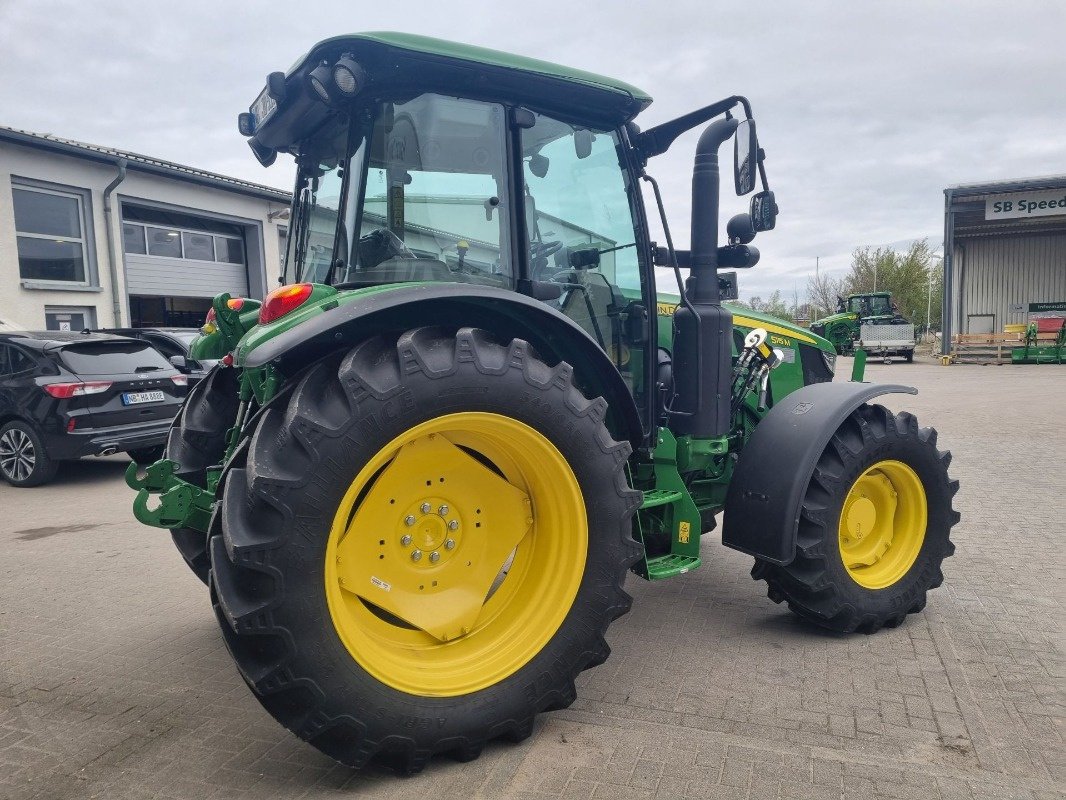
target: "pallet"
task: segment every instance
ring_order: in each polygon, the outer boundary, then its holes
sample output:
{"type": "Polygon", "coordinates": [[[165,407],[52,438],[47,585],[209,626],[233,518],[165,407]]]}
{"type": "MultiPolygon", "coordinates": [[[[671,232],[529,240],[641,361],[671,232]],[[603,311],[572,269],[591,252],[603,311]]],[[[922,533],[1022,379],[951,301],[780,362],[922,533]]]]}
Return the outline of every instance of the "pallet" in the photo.
{"type": "MultiPolygon", "coordinates": [[[[1013,349],[1024,345],[1024,335],[1020,333],[994,333],[990,334],[958,334],[952,337],[952,348],[950,356],[943,360],[944,363],[963,363],[989,365],[1010,364],[1013,349]]],[[[1037,333],[1037,343],[1046,342],[1054,343],[1057,333],[1037,333]]]]}

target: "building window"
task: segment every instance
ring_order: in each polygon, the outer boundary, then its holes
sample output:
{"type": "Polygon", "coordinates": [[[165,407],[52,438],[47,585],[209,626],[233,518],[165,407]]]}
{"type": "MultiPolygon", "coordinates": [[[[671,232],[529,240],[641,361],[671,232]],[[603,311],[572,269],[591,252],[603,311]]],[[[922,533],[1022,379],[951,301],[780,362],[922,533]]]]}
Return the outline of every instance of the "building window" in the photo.
{"type": "Polygon", "coordinates": [[[45,306],[46,329],[54,331],[79,331],[96,328],[95,307],[58,306],[45,306]]]}
{"type": "Polygon", "coordinates": [[[21,279],[32,281],[60,282],[85,285],[90,283],[89,255],[90,249],[87,245],[85,199],[81,193],[56,190],[16,184],[12,188],[18,255],[21,279]]]}
{"type": "Polygon", "coordinates": [[[172,229],[167,229],[152,227],[147,227],[148,255],[177,258],[182,258],[182,248],[180,231],[172,229]]]}
{"type": "Polygon", "coordinates": [[[237,264],[245,264],[243,240],[239,239],[219,236],[215,236],[216,261],[237,264]]]}
{"type": "Polygon", "coordinates": [[[124,252],[131,254],[146,254],[147,252],[144,226],[126,223],[123,223],[123,236],[124,252]]]}
{"type": "Polygon", "coordinates": [[[244,265],[246,261],[242,227],[237,225],[198,217],[194,215],[139,206],[123,205],[123,220],[124,253],[131,254],[244,265]]]}

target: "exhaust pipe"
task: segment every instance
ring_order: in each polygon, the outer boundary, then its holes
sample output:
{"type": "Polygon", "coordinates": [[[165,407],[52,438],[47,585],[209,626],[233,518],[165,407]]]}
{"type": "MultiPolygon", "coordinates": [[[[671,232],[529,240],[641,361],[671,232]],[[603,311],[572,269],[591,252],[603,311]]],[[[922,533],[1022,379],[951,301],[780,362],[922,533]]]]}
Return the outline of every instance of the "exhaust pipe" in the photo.
{"type": "Polygon", "coordinates": [[[102,450],[98,455],[102,457],[117,454],[118,450],[117,446],[109,445],[102,450]]]}
{"type": "Polygon", "coordinates": [[[687,304],[679,305],[674,316],[675,331],[674,376],[676,384],[675,412],[671,426],[676,433],[708,438],[727,435],[730,425],[732,314],[721,306],[717,272],[718,260],[719,179],[718,150],[735,132],[739,121],[731,118],[716,121],[707,126],[698,141],[692,180],[691,260],[690,276],[686,284],[687,304]]]}

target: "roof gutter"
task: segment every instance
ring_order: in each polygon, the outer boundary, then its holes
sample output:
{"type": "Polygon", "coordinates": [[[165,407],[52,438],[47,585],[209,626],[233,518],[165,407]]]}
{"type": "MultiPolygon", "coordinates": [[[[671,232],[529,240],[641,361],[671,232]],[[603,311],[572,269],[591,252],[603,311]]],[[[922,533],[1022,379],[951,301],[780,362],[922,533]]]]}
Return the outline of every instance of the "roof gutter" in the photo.
{"type": "Polygon", "coordinates": [[[114,230],[112,220],[112,209],[111,196],[113,192],[125,179],[127,172],[127,159],[121,158],[115,162],[118,169],[118,175],[104,188],[103,199],[105,222],[105,233],[112,300],[113,322],[113,327],[122,327],[122,304],[118,281],[119,281],[117,261],[114,242],[114,230]]]}

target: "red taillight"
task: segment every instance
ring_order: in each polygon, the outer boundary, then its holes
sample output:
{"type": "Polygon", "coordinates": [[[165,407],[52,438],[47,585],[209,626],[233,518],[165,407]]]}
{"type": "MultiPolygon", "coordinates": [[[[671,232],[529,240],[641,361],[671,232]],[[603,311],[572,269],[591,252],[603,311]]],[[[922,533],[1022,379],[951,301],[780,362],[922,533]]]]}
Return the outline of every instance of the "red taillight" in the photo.
{"type": "Polygon", "coordinates": [[[67,426],[67,432],[73,432],[75,429],[77,420],[73,417],[69,419],[67,426]]]}
{"type": "Polygon", "coordinates": [[[306,283],[299,283],[277,288],[269,293],[260,308],[259,319],[260,324],[268,323],[287,315],[304,303],[310,296],[313,290],[312,284],[306,283]]]}
{"type": "Polygon", "coordinates": [[[51,396],[58,399],[69,399],[75,397],[96,394],[106,391],[111,387],[111,382],[99,381],[95,382],[59,383],[46,384],[42,388],[51,396]]]}
{"type": "Polygon", "coordinates": [[[183,386],[183,387],[188,385],[188,378],[185,374],[180,374],[171,376],[171,379],[176,386],[183,386]]]}

